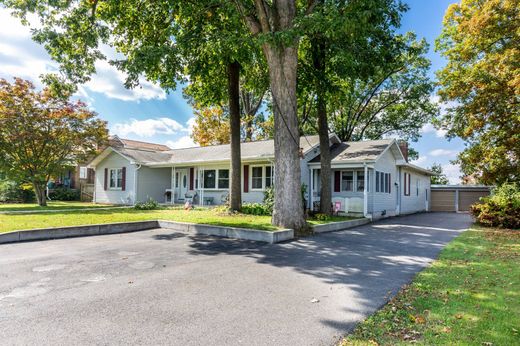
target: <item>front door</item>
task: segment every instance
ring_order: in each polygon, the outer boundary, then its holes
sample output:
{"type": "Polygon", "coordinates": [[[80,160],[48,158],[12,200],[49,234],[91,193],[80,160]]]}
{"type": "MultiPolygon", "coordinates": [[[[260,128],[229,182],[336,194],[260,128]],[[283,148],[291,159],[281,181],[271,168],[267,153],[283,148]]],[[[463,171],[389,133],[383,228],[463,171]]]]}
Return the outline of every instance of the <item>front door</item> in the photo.
{"type": "Polygon", "coordinates": [[[178,200],[180,201],[184,201],[185,197],[186,192],[187,194],[188,188],[188,177],[187,170],[179,170],[175,173],[178,175],[178,180],[176,184],[176,190],[177,194],[176,195],[178,200]]]}

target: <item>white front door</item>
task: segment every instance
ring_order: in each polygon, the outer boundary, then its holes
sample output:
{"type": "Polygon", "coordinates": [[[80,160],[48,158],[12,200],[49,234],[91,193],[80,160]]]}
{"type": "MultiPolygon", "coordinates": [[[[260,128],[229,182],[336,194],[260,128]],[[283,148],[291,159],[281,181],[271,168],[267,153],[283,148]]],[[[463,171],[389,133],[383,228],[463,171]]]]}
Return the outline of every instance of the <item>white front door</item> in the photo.
{"type": "Polygon", "coordinates": [[[178,200],[180,201],[184,201],[186,192],[188,191],[188,177],[187,170],[177,170],[178,177],[178,180],[176,184],[176,195],[178,200]]]}

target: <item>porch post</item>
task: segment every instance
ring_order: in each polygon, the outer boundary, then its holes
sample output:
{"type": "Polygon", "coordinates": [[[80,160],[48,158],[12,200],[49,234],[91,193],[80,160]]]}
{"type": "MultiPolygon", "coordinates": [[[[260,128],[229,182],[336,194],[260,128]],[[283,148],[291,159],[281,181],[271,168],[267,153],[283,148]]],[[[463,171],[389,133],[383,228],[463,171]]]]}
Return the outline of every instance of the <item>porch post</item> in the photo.
{"type": "Polygon", "coordinates": [[[172,180],[173,180],[171,196],[171,204],[174,204],[175,202],[175,196],[176,178],[176,169],[173,165],[172,169],[172,173],[173,175],[172,180]]]}
{"type": "Polygon", "coordinates": [[[309,201],[309,208],[313,213],[313,202],[314,184],[314,170],[312,167],[310,170],[310,176],[311,176],[310,180],[310,184],[309,201]]]}
{"type": "Polygon", "coordinates": [[[204,189],[204,181],[203,183],[204,175],[204,168],[201,168],[200,173],[201,173],[200,176],[199,180],[200,188],[200,198],[199,203],[202,207],[204,204],[203,205],[204,189]]]}
{"type": "Polygon", "coordinates": [[[364,164],[364,192],[363,190],[364,198],[364,211],[363,213],[365,218],[368,214],[368,179],[368,168],[365,162],[364,164]]]}

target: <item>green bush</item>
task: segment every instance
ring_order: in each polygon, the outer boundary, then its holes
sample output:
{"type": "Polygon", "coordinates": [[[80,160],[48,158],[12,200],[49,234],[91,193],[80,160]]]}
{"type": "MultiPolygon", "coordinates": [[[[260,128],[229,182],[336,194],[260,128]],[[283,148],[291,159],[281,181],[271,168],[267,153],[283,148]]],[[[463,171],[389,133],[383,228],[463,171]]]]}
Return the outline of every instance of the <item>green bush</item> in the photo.
{"type": "Polygon", "coordinates": [[[160,206],[159,203],[151,198],[144,202],[137,202],[134,207],[137,210],[152,210],[159,209],[160,206]]]}
{"type": "Polygon", "coordinates": [[[2,180],[0,183],[0,202],[19,202],[26,203],[33,202],[35,198],[34,192],[32,188],[29,184],[20,184],[10,180],[2,180]]]}
{"type": "Polygon", "coordinates": [[[268,215],[271,215],[273,211],[275,198],[275,193],[274,186],[272,186],[267,188],[264,192],[264,196],[263,203],[265,207],[268,211],[268,215]]]}
{"type": "Polygon", "coordinates": [[[49,194],[49,196],[51,200],[64,201],[75,201],[80,200],[80,192],[79,190],[60,187],[60,188],[53,189],[49,194]]]}
{"type": "Polygon", "coordinates": [[[268,208],[270,207],[265,204],[261,203],[243,203],[242,205],[241,212],[245,214],[256,215],[271,215],[272,213],[272,209],[268,208]]]}
{"type": "Polygon", "coordinates": [[[474,204],[471,208],[472,213],[480,224],[487,226],[505,228],[520,229],[520,191],[519,186],[515,183],[506,183],[494,189],[489,197],[481,198],[481,203],[474,204]]]}

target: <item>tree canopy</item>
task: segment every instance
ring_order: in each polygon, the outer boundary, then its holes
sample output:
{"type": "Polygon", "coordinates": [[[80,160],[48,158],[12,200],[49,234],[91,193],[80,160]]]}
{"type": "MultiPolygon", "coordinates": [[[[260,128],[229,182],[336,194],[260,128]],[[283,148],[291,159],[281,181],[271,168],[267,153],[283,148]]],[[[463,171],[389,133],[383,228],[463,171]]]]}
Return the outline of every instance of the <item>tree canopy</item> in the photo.
{"type": "Polygon", "coordinates": [[[445,185],[449,184],[449,180],[447,176],[443,172],[442,166],[440,164],[434,163],[429,169],[433,172],[437,174],[432,176],[431,177],[431,184],[434,184],[445,185]]]}
{"type": "Polygon", "coordinates": [[[463,0],[459,3],[450,5],[445,15],[443,31],[436,43],[436,48],[448,61],[447,65],[438,72],[439,86],[439,95],[442,101],[448,103],[449,108],[437,125],[445,129],[449,138],[458,136],[467,142],[467,146],[458,157],[462,172],[466,175],[475,175],[482,184],[498,184],[508,181],[520,181],[520,83],[520,32],[518,23],[520,16],[520,3],[516,0],[463,0]]]}
{"type": "Polygon", "coordinates": [[[45,205],[45,187],[51,176],[59,175],[64,168],[84,159],[95,152],[100,144],[105,141],[108,133],[105,122],[98,119],[95,113],[91,111],[82,103],[69,101],[70,93],[57,92],[54,88],[45,88],[41,91],[37,91],[34,85],[28,81],[16,78],[13,84],[4,79],[0,79],[0,170],[10,179],[20,182],[28,182],[33,184],[39,205],[45,205]]]}

